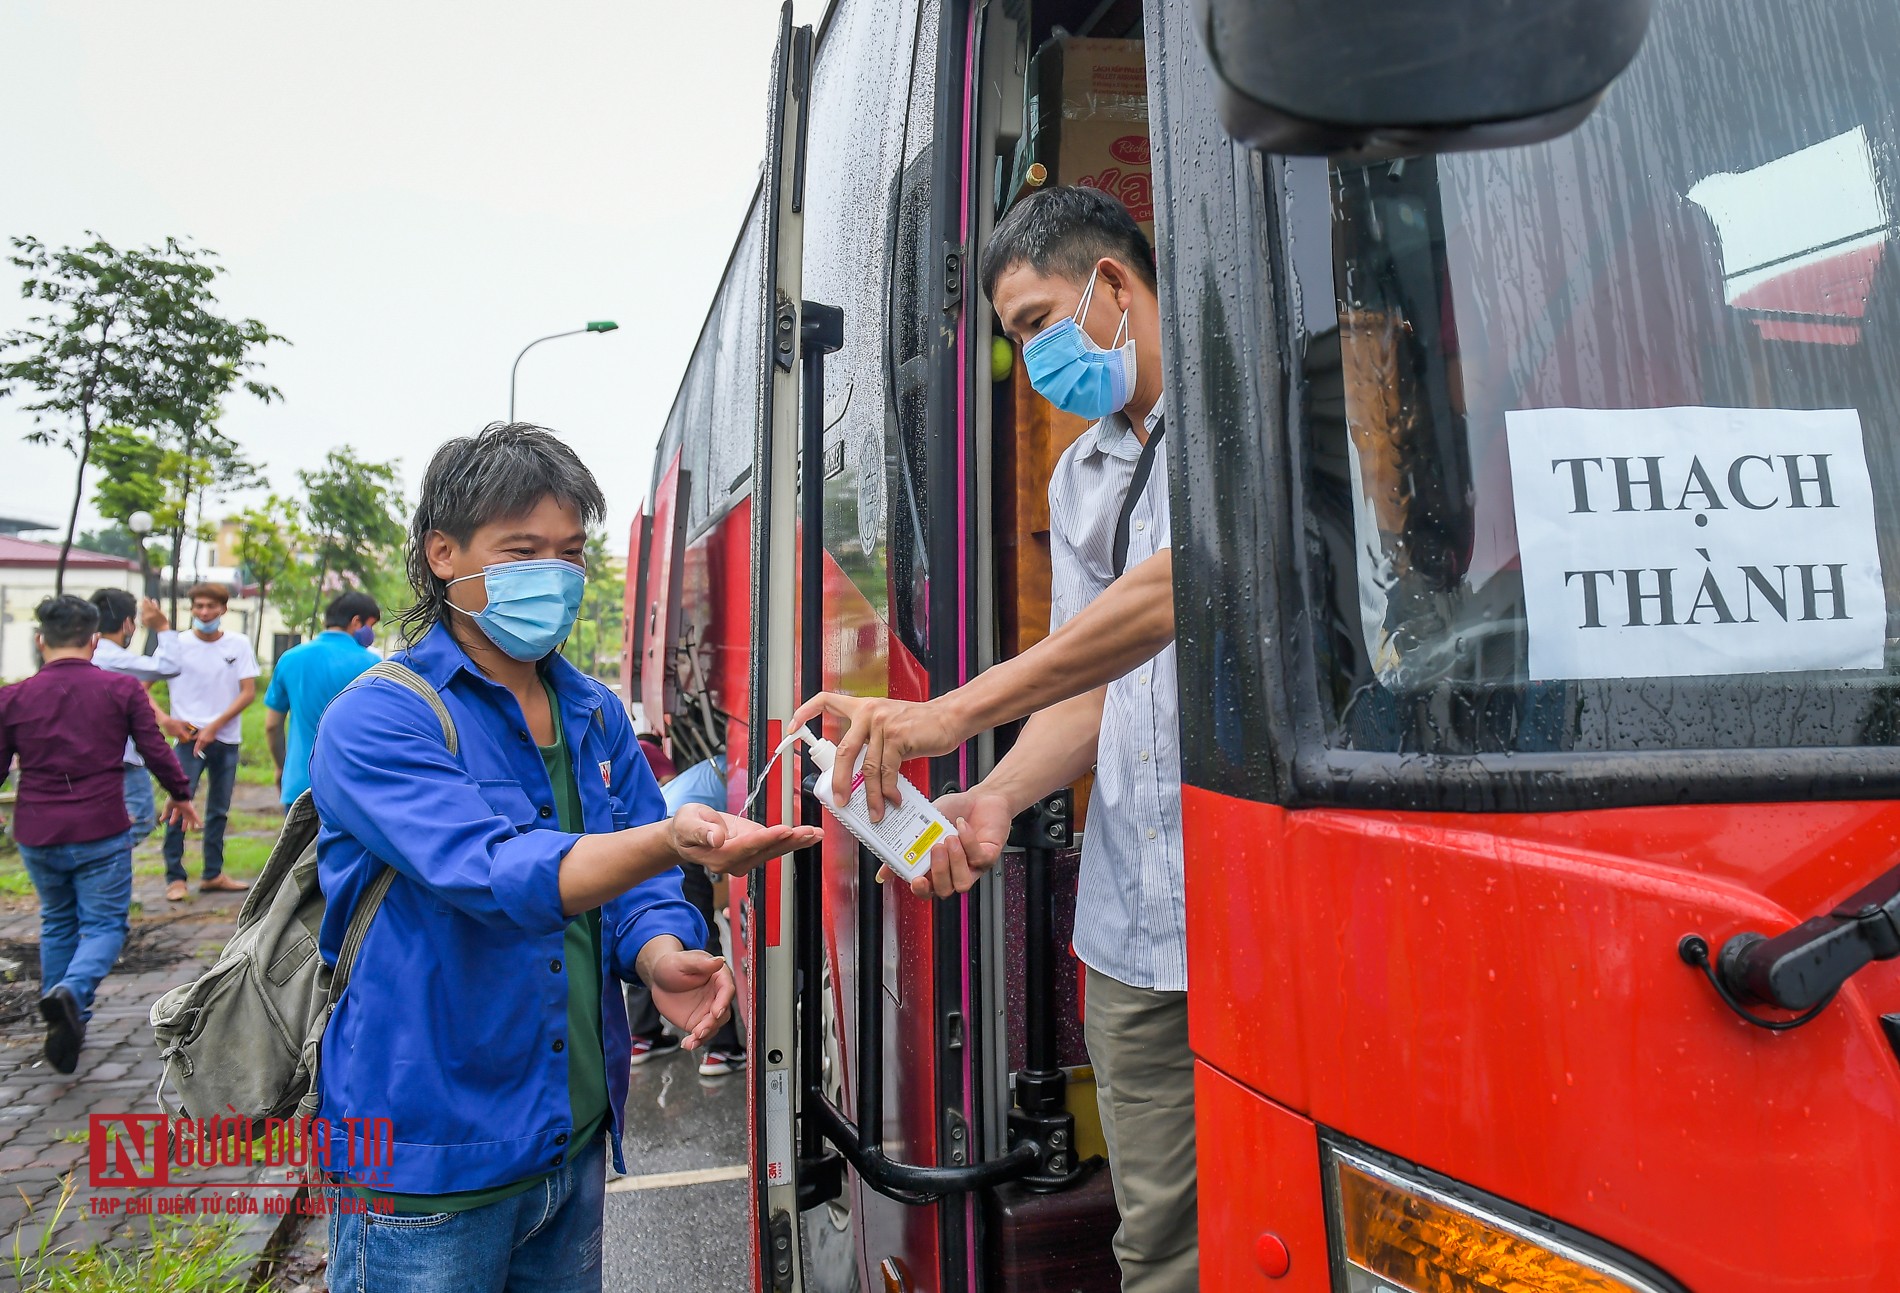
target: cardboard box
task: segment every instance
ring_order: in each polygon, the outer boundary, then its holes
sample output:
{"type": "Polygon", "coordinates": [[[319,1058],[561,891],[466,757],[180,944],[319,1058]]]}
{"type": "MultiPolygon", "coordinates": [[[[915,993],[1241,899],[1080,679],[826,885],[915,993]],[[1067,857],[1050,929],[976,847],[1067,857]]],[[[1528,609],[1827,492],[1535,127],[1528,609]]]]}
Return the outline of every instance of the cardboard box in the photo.
{"type": "Polygon", "coordinates": [[[1136,40],[1065,37],[1049,40],[1031,60],[1024,148],[1020,149],[1011,193],[1020,196],[1030,162],[1042,162],[1052,184],[1091,186],[1113,195],[1125,204],[1153,242],[1153,192],[1150,162],[1144,42],[1136,40]]]}

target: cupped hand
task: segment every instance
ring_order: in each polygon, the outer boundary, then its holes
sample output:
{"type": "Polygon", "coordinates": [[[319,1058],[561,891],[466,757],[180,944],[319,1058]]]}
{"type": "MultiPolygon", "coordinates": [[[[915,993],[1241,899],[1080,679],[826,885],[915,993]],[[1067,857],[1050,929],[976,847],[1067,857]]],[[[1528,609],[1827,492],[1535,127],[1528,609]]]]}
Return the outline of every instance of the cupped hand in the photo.
{"type": "Polygon", "coordinates": [[[769,859],[820,843],[823,832],[815,826],[766,826],[698,804],[687,804],[669,821],[671,845],[682,861],[702,865],[716,876],[743,875],[769,859]]]}
{"type": "Polygon", "coordinates": [[[209,746],[215,742],[215,731],[211,729],[202,729],[193,741],[193,746],[195,754],[202,757],[209,746]]]}
{"type": "Polygon", "coordinates": [[[867,751],[862,771],[869,813],[874,821],[881,819],[885,803],[899,800],[900,767],[905,760],[950,753],[970,734],[958,731],[941,701],[914,702],[885,698],[850,696],[826,692],[811,697],[793,714],[793,725],[802,725],[822,713],[845,721],[846,733],[836,741],[838,752],[832,774],[835,802],[844,803],[850,799],[859,750],[867,751]]]}
{"type": "Polygon", "coordinates": [[[661,1016],[683,1032],[682,1048],[692,1050],[709,1041],[728,1018],[735,991],[733,975],[724,959],[696,950],[675,947],[646,959],[640,973],[661,1016]]]}
{"type": "Polygon", "coordinates": [[[948,794],[935,801],[936,810],[954,825],[958,833],[932,848],[930,872],[910,882],[911,891],[919,898],[946,897],[970,891],[981,877],[995,866],[1006,846],[1013,821],[1008,800],[1004,796],[977,791],[948,794]]]}

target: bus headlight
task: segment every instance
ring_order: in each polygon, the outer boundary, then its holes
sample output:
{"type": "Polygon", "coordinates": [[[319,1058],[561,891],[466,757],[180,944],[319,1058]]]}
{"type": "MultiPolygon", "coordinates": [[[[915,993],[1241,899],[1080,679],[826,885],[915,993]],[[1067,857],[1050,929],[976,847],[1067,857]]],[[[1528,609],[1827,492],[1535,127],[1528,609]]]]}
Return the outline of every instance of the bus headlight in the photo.
{"type": "Polygon", "coordinates": [[[1329,1217],[1335,1256],[1335,1289],[1340,1293],[1674,1293],[1674,1283],[1654,1273],[1639,1273],[1528,1221],[1505,1215],[1509,1205],[1488,1206],[1472,1201],[1476,1192],[1435,1184],[1371,1155],[1330,1143],[1323,1148],[1329,1217]]]}

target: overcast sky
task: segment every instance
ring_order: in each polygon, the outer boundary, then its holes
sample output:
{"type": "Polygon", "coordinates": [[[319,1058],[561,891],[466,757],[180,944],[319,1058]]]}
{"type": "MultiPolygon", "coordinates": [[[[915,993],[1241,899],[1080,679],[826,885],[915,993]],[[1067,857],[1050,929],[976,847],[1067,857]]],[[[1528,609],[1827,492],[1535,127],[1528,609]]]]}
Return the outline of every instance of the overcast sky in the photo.
{"type": "MultiPolygon", "coordinates": [[[[334,445],[399,462],[411,498],[431,449],[507,413],[509,367],[525,342],[594,319],[617,319],[619,332],[549,341],[521,363],[517,416],[561,430],[602,480],[618,547],[649,480],[651,452],[757,177],[778,5],[770,0],[701,0],[685,5],[598,0],[541,5],[474,0],[293,5],[240,0],[4,0],[0,27],[0,236],[34,235],[55,246],[97,232],[120,246],[181,236],[218,251],[228,270],[218,290],[229,314],[256,317],[294,344],[268,350],[265,375],[286,397],[272,407],[234,397],[223,425],[284,493],[334,445]]],[[[0,513],[63,522],[72,489],[73,459],[23,442],[29,415],[0,401],[0,513]]],[[[17,270],[0,263],[0,332],[26,321],[17,270]]],[[[816,21],[823,0],[799,0],[799,21],[816,21]]]]}

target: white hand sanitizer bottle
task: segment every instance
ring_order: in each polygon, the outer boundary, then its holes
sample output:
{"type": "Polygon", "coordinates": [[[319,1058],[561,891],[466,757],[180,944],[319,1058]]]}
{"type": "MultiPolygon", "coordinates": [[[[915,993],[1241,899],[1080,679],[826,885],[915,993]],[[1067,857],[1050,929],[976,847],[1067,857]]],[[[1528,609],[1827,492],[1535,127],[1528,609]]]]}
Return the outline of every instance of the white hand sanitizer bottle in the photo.
{"type": "Polygon", "coordinates": [[[910,881],[929,873],[931,849],[954,833],[954,828],[909,781],[899,776],[900,800],[886,803],[881,821],[871,821],[861,768],[867,751],[860,751],[854,769],[852,797],[843,806],[834,802],[831,774],[837,755],[837,746],[800,726],[788,734],[779,751],[802,739],[821,773],[814,790],[820,801],[866,848],[873,852],[888,869],[910,881]]]}

